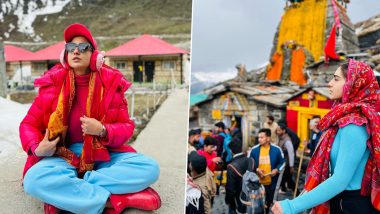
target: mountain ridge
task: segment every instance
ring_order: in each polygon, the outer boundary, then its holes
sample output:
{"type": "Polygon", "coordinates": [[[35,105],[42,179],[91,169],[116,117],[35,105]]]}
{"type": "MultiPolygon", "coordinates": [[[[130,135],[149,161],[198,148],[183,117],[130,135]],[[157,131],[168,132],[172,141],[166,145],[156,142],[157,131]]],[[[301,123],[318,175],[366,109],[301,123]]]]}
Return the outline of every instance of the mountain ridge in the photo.
{"type": "Polygon", "coordinates": [[[127,0],[123,1],[117,0],[71,0],[65,4],[61,11],[55,13],[40,15],[36,16],[32,25],[35,34],[20,32],[20,19],[16,14],[20,14],[20,7],[26,12],[31,11],[46,10],[49,12],[49,7],[53,7],[53,3],[64,3],[69,0],[14,0],[6,2],[9,6],[12,2],[16,4],[7,7],[5,12],[0,6],[0,19],[3,19],[3,23],[0,27],[0,36],[7,42],[22,42],[37,43],[33,46],[20,44],[20,46],[33,51],[43,48],[46,45],[38,45],[39,43],[44,44],[50,44],[63,40],[63,31],[70,23],[82,23],[90,28],[95,38],[101,38],[100,48],[108,50],[122,44],[139,35],[146,34],[160,35],[160,37],[173,44],[181,44],[185,43],[186,49],[190,49],[191,17],[191,8],[192,4],[191,0],[177,0],[173,1],[165,0],[143,0],[137,1],[127,0]],[[34,10],[30,9],[33,5],[34,10]]]}

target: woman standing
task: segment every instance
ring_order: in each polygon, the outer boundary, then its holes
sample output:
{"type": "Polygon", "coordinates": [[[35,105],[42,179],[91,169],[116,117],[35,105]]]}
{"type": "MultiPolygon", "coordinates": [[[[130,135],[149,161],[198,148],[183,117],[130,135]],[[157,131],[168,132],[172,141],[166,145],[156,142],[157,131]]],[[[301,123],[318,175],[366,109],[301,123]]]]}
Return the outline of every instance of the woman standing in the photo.
{"type": "Polygon", "coordinates": [[[373,71],[368,65],[351,59],[348,64],[344,64],[338,68],[329,84],[331,97],[336,102],[330,112],[322,118],[319,124],[319,129],[323,131],[321,138],[307,169],[305,189],[306,193],[292,200],[287,200],[275,203],[272,210],[275,214],[282,213],[297,213],[313,207],[313,213],[379,213],[380,207],[380,188],[379,184],[380,160],[380,116],[376,109],[376,104],[380,99],[380,91],[373,71]]]}
{"type": "Polygon", "coordinates": [[[135,125],[129,117],[127,103],[124,97],[124,93],[131,85],[119,71],[103,64],[103,56],[97,49],[96,43],[90,32],[83,24],[72,24],[64,30],[65,48],[61,55],[61,63],[54,66],[35,81],[35,85],[40,87],[39,92],[26,116],[20,124],[20,136],[23,148],[28,155],[24,171],[24,188],[26,193],[44,202],[45,213],[58,213],[60,209],[76,213],[120,213],[127,207],[149,210],[159,209],[161,200],[153,189],[147,188],[159,178],[159,167],[154,160],[136,152],[132,147],[124,144],[132,135],[135,125]]]}

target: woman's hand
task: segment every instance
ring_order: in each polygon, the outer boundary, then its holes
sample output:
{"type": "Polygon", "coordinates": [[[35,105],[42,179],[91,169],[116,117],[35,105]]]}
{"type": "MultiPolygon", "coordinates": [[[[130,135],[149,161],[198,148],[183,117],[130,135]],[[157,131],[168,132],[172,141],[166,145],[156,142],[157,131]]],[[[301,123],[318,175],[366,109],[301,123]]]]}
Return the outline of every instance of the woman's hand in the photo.
{"type": "Polygon", "coordinates": [[[89,118],[89,117],[84,116],[79,118],[82,123],[81,127],[82,129],[83,134],[93,135],[97,136],[102,132],[103,128],[103,126],[101,122],[93,118],[89,118]]]}
{"type": "Polygon", "coordinates": [[[281,206],[279,202],[275,202],[271,210],[272,210],[273,214],[283,214],[283,211],[281,206]]]}
{"type": "Polygon", "coordinates": [[[52,140],[54,141],[49,141],[48,137],[49,135],[49,131],[47,128],[46,131],[45,135],[43,139],[38,145],[34,152],[35,155],[39,157],[51,156],[55,153],[56,149],[56,146],[60,139],[59,135],[56,139],[52,140]]]}

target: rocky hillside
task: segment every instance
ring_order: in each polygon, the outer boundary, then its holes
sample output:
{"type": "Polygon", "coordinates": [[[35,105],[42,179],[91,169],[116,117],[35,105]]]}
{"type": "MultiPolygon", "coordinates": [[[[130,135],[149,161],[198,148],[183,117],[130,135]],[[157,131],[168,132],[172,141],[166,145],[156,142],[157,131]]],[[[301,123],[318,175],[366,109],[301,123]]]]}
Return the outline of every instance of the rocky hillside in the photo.
{"type": "Polygon", "coordinates": [[[375,70],[380,71],[380,14],[378,15],[373,17],[367,20],[355,24],[356,29],[356,33],[358,36],[361,50],[370,54],[371,56],[369,60],[375,67],[375,70]]]}
{"type": "Polygon", "coordinates": [[[164,39],[172,43],[185,46],[189,46],[190,42],[191,24],[191,16],[192,0],[141,0],[137,1],[129,0],[7,0],[1,2],[0,13],[0,38],[8,42],[24,42],[20,45],[32,50],[37,49],[55,42],[63,40],[63,31],[66,26],[72,23],[78,22],[87,25],[91,30],[96,38],[99,42],[102,49],[110,49],[131,39],[141,34],[145,33],[159,35],[164,39]]]}

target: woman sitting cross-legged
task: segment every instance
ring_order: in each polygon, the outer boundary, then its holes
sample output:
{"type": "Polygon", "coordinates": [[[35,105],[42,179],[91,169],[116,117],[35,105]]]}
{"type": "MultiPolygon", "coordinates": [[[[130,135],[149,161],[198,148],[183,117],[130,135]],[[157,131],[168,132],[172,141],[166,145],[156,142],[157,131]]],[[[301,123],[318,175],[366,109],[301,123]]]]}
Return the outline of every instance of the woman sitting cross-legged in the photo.
{"type": "Polygon", "coordinates": [[[159,166],[154,160],[135,151],[131,146],[124,144],[132,135],[135,125],[129,117],[127,104],[124,93],[131,85],[119,71],[102,63],[103,56],[97,49],[97,45],[90,32],[83,24],[72,24],[64,30],[65,48],[61,55],[61,63],[54,66],[35,81],[35,85],[39,87],[39,92],[26,116],[20,124],[20,136],[23,148],[27,152],[28,156],[24,171],[24,188],[26,193],[44,202],[45,213],[58,213],[60,209],[75,213],[91,214],[106,213],[119,213],[128,207],[147,210],[154,210],[159,208],[161,204],[160,196],[149,186],[157,180],[159,175],[159,166]]]}

